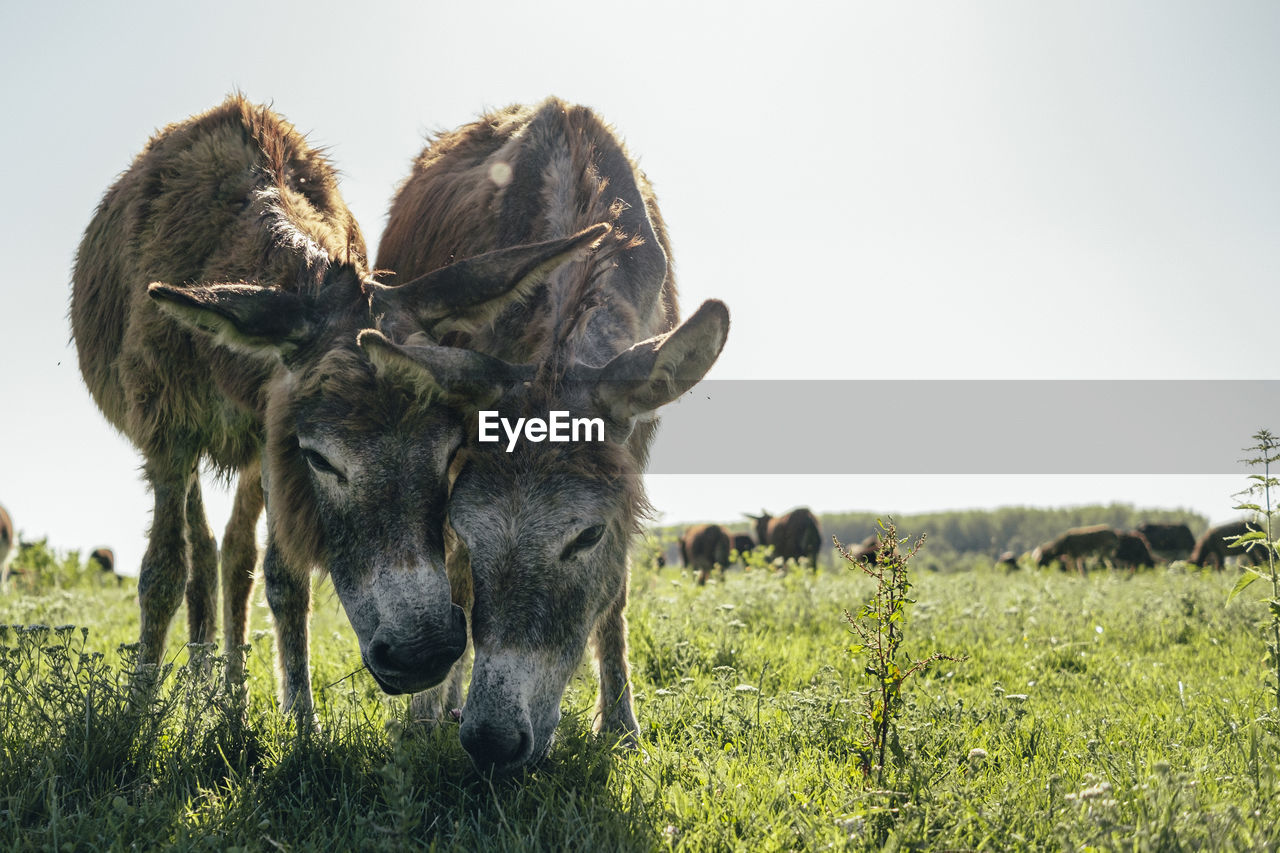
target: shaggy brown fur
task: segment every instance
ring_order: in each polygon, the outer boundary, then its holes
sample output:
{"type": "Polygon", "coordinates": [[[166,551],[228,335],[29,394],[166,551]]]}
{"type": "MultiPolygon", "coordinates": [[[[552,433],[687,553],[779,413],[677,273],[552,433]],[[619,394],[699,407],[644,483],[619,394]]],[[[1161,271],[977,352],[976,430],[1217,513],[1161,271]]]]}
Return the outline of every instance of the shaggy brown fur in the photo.
{"type": "Polygon", "coordinates": [[[367,669],[387,692],[412,692],[439,682],[465,648],[465,619],[450,597],[451,582],[445,576],[443,534],[449,452],[461,441],[464,415],[394,372],[381,374],[357,345],[358,333],[379,323],[423,338],[448,301],[461,327],[498,312],[494,305],[528,291],[583,241],[562,241],[447,269],[391,290],[370,279],[361,232],[339,196],[334,169],[283,118],[236,95],[217,108],[161,130],[106,195],[84,235],[74,272],[71,318],[85,382],[104,413],[142,452],[156,507],[140,575],[142,666],[159,662],[170,622],[185,588],[191,641],[212,641],[216,617],[216,547],[204,516],[196,471],[202,461],[240,479],[223,544],[224,616],[230,680],[239,680],[256,553],[253,529],[266,501],[269,510],[264,575],[279,638],[282,704],[309,716],[312,699],[306,651],[311,567],[326,566],[358,637],[367,669]]]}
{"type": "Polygon", "coordinates": [[[808,508],[800,507],[780,517],[774,518],[765,510],[760,516],[748,515],[756,522],[756,538],[761,545],[772,545],[774,559],[793,560],[807,559],[811,568],[816,569],[822,539],[818,520],[808,508]]]}
{"type": "MultiPolygon", "coordinates": [[[[718,302],[705,305],[680,330],[668,238],[651,189],[614,132],[589,109],[550,99],[534,107],[510,107],[433,139],[396,195],[380,245],[378,266],[406,279],[487,251],[576,234],[601,222],[611,227],[596,252],[550,275],[525,303],[510,303],[488,322],[450,339],[470,352],[471,376],[513,375],[478,394],[483,382],[466,379],[478,408],[496,408],[504,417],[545,416],[553,409],[606,420],[605,443],[520,445],[512,452],[471,440],[450,501],[450,519],[468,555],[474,584],[471,631],[477,657],[460,735],[477,765],[506,771],[541,757],[549,746],[561,694],[589,636],[594,643],[601,682],[596,725],[634,741],[637,734],[626,655],[627,542],[648,510],[641,477],[656,423],[648,414],[692,385],[712,363],[727,333],[728,313],[718,302]],[[516,677],[532,680],[522,700],[514,694],[516,677]],[[508,671],[514,656],[523,656],[519,677],[508,671]],[[516,376],[511,365],[528,365],[528,372],[516,376]]],[[[384,357],[417,365],[434,377],[453,368],[382,345],[384,357]]]]}
{"type": "MultiPolygon", "coordinates": [[[[233,95],[217,108],[159,131],[103,199],[81,242],[73,279],[71,321],[85,383],[106,417],[140,449],[156,502],[149,544],[140,573],[142,663],[158,663],[167,630],[185,584],[191,642],[212,642],[216,623],[216,548],[204,516],[196,467],[204,459],[226,476],[256,465],[270,393],[266,392],[274,367],[269,358],[232,351],[163,314],[148,293],[149,282],[187,283],[252,281],[277,287],[282,294],[318,291],[324,280],[357,290],[365,272],[365,245],[357,225],[338,195],[334,169],[293,127],[268,110],[233,95]]],[[[227,647],[234,650],[246,642],[247,583],[228,587],[227,647]]],[[[251,577],[257,554],[232,548],[224,577],[251,577]]],[[[260,493],[243,510],[239,523],[255,523],[262,506],[260,493]]],[[[310,562],[294,562],[304,572],[310,562]]]]}
{"type": "Polygon", "coordinates": [[[722,574],[728,563],[732,540],[727,528],[717,524],[700,524],[688,528],[679,543],[682,561],[685,566],[696,570],[696,581],[698,585],[705,585],[713,569],[718,568],[722,574]]]}
{"type": "Polygon", "coordinates": [[[1204,567],[1211,566],[1222,571],[1228,557],[1235,557],[1241,562],[1257,565],[1265,561],[1264,553],[1261,548],[1247,550],[1233,546],[1234,539],[1260,527],[1245,520],[1241,520],[1224,524],[1209,528],[1197,541],[1187,562],[1204,567]]]}

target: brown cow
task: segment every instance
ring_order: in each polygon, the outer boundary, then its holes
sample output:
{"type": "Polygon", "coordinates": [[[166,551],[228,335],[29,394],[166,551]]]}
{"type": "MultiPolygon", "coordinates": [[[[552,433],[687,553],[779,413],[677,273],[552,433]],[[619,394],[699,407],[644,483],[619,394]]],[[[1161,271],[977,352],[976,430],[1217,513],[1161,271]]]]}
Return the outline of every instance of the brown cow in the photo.
{"type": "Polygon", "coordinates": [[[738,561],[745,567],[747,564],[747,557],[753,551],[756,546],[755,540],[749,534],[743,533],[731,534],[731,545],[733,550],[737,552],[738,556],[738,561]]]}
{"type": "Polygon", "coordinates": [[[1145,538],[1153,555],[1168,561],[1186,559],[1194,549],[1196,540],[1187,524],[1180,523],[1141,523],[1135,530],[1145,538]]]}
{"type": "Polygon", "coordinates": [[[1115,552],[1118,542],[1118,537],[1115,531],[1107,525],[1096,525],[1088,527],[1072,528],[1051,542],[1043,544],[1033,552],[1033,558],[1039,566],[1045,567],[1058,560],[1064,570],[1073,569],[1081,574],[1085,573],[1087,561],[1091,558],[1098,560],[1109,560],[1115,552]]]}
{"type": "Polygon", "coordinates": [[[783,560],[792,559],[796,560],[807,559],[811,568],[816,570],[818,556],[822,540],[819,523],[813,513],[807,508],[802,507],[794,510],[781,517],[774,518],[765,510],[758,516],[747,514],[756,524],[756,538],[760,545],[773,545],[773,558],[783,560]]]}
{"type": "Polygon", "coordinates": [[[1113,558],[1114,563],[1117,567],[1135,570],[1144,567],[1153,567],[1157,564],[1150,545],[1144,534],[1137,531],[1117,531],[1117,542],[1113,558]]]}
{"type": "Polygon", "coordinates": [[[704,586],[714,568],[718,568],[722,575],[728,563],[732,541],[728,530],[720,524],[700,524],[688,528],[680,540],[679,545],[682,561],[685,566],[696,570],[696,583],[704,586]]]}
{"type": "Polygon", "coordinates": [[[440,683],[466,647],[466,621],[445,571],[444,521],[450,455],[462,438],[465,415],[437,393],[424,397],[422,379],[378,368],[357,345],[358,333],[381,323],[389,335],[415,335],[415,343],[488,321],[500,304],[534,287],[558,262],[578,256],[590,239],[573,239],[457,264],[397,288],[382,287],[370,277],[362,234],[338,192],[335,169],[282,117],[235,94],[212,110],[161,130],[105,195],[85,233],[74,269],[71,318],[83,379],[106,418],[138,446],[155,502],[148,545],[140,565],[140,673],[161,660],[170,623],[185,591],[190,641],[210,642],[216,627],[218,553],[206,520],[197,473],[202,462],[239,481],[222,548],[224,625],[230,684],[242,682],[248,603],[256,560],[255,526],[266,499],[269,532],[263,572],[278,639],[282,706],[309,721],[313,705],[307,647],[311,567],[326,567],[355,632],[366,667],[386,693],[416,692],[440,683]]]}
{"type": "Polygon", "coordinates": [[[1011,550],[1006,550],[999,555],[996,562],[996,567],[1002,568],[1008,571],[1017,571],[1021,569],[1018,559],[1018,554],[1011,550]]]}
{"type": "Polygon", "coordinates": [[[1218,570],[1223,570],[1227,557],[1236,557],[1238,561],[1255,565],[1260,565],[1266,561],[1265,549],[1260,545],[1248,550],[1234,546],[1235,537],[1242,536],[1251,531],[1261,529],[1260,525],[1244,520],[1240,520],[1212,527],[1205,532],[1197,541],[1188,560],[1192,564],[1203,567],[1211,565],[1218,570]]]}
{"type": "Polygon", "coordinates": [[[626,636],[628,543],[648,508],[641,474],[656,427],[655,410],[691,389],[716,360],[727,336],[730,318],[724,303],[709,299],[681,325],[667,235],[651,187],[613,130],[589,109],[551,98],[536,106],[512,106],[436,138],[420,156],[392,204],[376,265],[403,278],[423,274],[449,262],[535,241],[582,233],[599,242],[598,252],[551,275],[528,302],[507,309],[484,327],[456,337],[448,360],[366,334],[360,340],[377,359],[452,386],[455,397],[469,397],[479,413],[458,461],[447,517],[474,584],[471,626],[475,660],[460,732],[462,744],[479,767],[505,773],[542,758],[551,746],[565,689],[589,641],[595,646],[599,687],[594,726],[634,744],[639,734],[631,692],[626,636]],[[481,439],[479,423],[491,414],[507,422],[542,421],[556,411],[603,424],[601,440],[551,441],[494,442],[481,439]]]}

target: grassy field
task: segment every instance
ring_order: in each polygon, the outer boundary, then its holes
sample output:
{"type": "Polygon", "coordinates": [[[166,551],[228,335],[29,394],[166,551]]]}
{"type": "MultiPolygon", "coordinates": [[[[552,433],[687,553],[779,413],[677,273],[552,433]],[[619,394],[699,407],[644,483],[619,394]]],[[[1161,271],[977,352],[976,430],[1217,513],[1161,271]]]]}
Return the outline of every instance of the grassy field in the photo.
{"type": "Polygon", "coordinates": [[[242,718],[213,679],[188,669],[177,622],[169,658],[177,664],[155,704],[143,714],[131,708],[124,674],[137,621],[133,588],[70,572],[64,588],[10,592],[0,600],[0,623],[48,628],[8,627],[0,638],[0,848],[64,850],[150,849],[247,850],[356,849],[522,850],[1122,849],[1127,850],[1280,849],[1280,727],[1265,680],[1261,583],[1226,605],[1236,575],[1164,570],[1071,577],[1054,572],[920,572],[906,629],[906,652],[967,654],[908,681],[898,731],[902,752],[878,787],[858,771],[865,721],[866,661],[849,654],[854,639],[842,617],[871,595],[866,577],[842,566],[811,573],[735,572],[700,589],[676,568],[635,570],[630,613],[632,660],[643,749],[620,753],[589,735],[595,684],[586,663],[565,697],[565,717],[548,761],[515,779],[490,780],[476,776],[452,726],[430,732],[406,725],[406,700],[383,696],[360,667],[356,645],[330,587],[319,581],[311,644],[320,730],[299,736],[274,708],[273,644],[265,604],[256,596],[248,707],[242,718]]]}

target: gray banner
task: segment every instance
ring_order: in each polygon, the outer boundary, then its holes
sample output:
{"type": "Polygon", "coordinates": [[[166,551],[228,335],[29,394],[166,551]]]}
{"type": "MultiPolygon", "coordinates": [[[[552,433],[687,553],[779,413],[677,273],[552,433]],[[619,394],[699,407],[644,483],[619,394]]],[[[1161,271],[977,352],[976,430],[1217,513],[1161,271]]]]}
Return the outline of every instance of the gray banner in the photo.
{"type": "Polygon", "coordinates": [[[1260,428],[1280,429],[1280,380],[1071,381],[971,380],[800,381],[722,380],[701,382],[679,400],[660,410],[662,422],[647,471],[653,474],[741,474],[774,475],[858,474],[1007,475],[1046,474],[1127,475],[1215,475],[1243,473],[1243,449],[1260,428]]]}

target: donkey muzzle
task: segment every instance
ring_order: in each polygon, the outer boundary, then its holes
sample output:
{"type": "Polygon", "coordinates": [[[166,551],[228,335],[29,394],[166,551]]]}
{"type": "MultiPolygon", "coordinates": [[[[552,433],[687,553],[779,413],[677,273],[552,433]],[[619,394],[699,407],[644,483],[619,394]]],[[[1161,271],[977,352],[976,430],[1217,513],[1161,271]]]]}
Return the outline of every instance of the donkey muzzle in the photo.
{"type": "Polygon", "coordinates": [[[465,650],[467,641],[466,616],[460,607],[452,604],[447,627],[431,626],[414,636],[406,638],[392,627],[380,626],[364,651],[363,656],[366,666],[384,692],[391,694],[403,694],[414,693],[431,688],[442,682],[465,650]]]}

